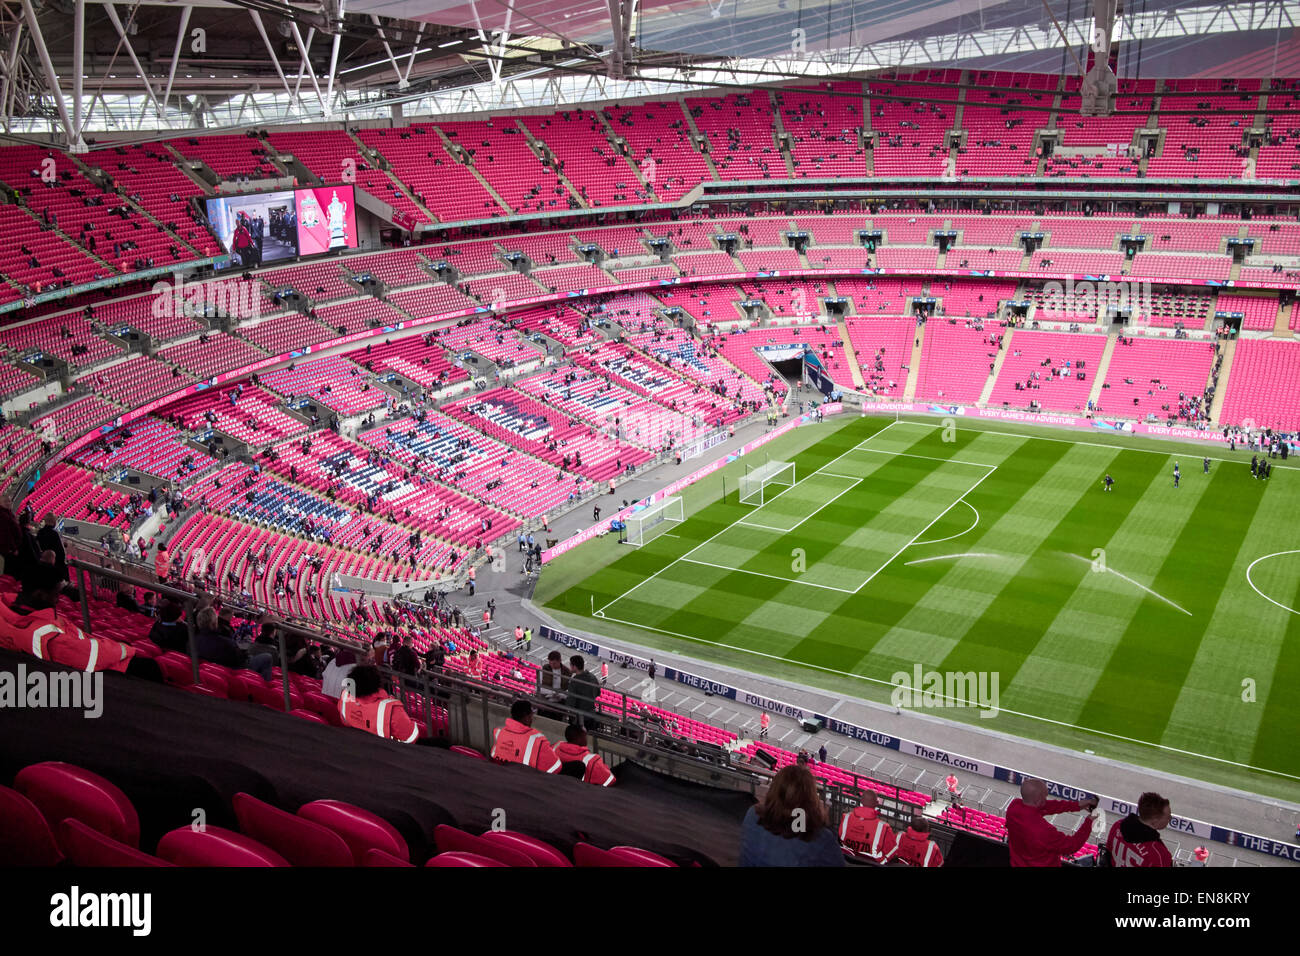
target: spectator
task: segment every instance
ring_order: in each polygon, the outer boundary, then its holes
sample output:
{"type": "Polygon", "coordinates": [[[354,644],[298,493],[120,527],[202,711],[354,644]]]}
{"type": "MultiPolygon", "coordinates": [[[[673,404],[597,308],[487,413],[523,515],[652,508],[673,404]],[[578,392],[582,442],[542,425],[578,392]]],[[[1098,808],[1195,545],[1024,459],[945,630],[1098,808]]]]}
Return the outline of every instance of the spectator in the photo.
{"type": "Polygon", "coordinates": [[[742,825],[742,841],[739,861],[741,866],[844,866],[844,857],[834,833],[826,825],[826,812],[818,794],[815,779],[806,767],[791,765],[784,768],[776,774],[762,800],[748,810],[742,825]]]}
{"type": "Polygon", "coordinates": [[[21,531],[19,521],[13,509],[12,498],[3,495],[0,499],[0,573],[18,577],[21,531]]]}
{"type": "Polygon", "coordinates": [[[372,664],[354,665],[343,683],[339,699],[339,711],[344,724],[384,738],[412,744],[418,737],[418,727],[406,713],[400,701],[390,696],[382,687],[382,679],[378,668],[372,664]]]}
{"type": "Polygon", "coordinates": [[[583,728],[575,724],[569,724],[565,731],[565,742],[557,745],[554,750],[562,765],[560,773],[581,779],[585,782],[604,787],[612,786],[616,781],[614,774],[606,765],[601,757],[588,749],[587,734],[583,728]]]}
{"type": "Polygon", "coordinates": [[[1163,843],[1159,831],[1168,826],[1172,817],[1169,800],[1153,792],[1145,792],[1139,798],[1136,811],[1115,822],[1108,834],[1105,846],[1111,865],[1117,867],[1171,867],[1173,863],[1172,855],[1163,843]]]}
{"type": "Polygon", "coordinates": [[[584,716],[588,714],[595,715],[595,703],[601,693],[599,681],[595,676],[586,671],[583,658],[579,655],[573,655],[570,659],[571,674],[568,685],[567,706],[583,714],[582,723],[589,730],[595,730],[598,724],[593,716],[584,716]]]}
{"type": "Polygon", "coordinates": [[[896,838],[893,829],[877,814],[877,795],[867,790],[863,795],[860,805],[843,817],[839,834],[841,843],[856,855],[880,862],[886,861],[894,853],[896,838]]]}
{"type": "Polygon", "coordinates": [[[411,639],[409,635],[404,635],[401,639],[401,644],[392,654],[391,668],[400,673],[412,676],[418,673],[420,666],[420,659],[411,645],[411,639]]]}
{"type": "Polygon", "coordinates": [[[187,626],[181,621],[182,607],[174,601],[168,601],[159,608],[158,619],[153,625],[147,638],[164,650],[172,650],[189,655],[189,638],[187,626]]]}
{"type": "Polygon", "coordinates": [[[204,607],[196,617],[197,632],[195,639],[200,659],[236,669],[249,669],[258,673],[266,681],[271,680],[272,656],[266,653],[250,654],[240,647],[233,637],[221,633],[216,608],[204,607]]]}
{"type": "Polygon", "coordinates": [[[1097,802],[1095,798],[1084,801],[1047,800],[1047,784],[1040,779],[1028,778],[1021,783],[1021,796],[1010,803],[1006,815],[1007,834],[1011,865],[1015,867],[1060,867],[1062,858],[1071,856],[1082,847],[1091,831],[1092,816],[1085,817],[1074,835],[1063,833],[1046,821],[1045,817],[1064,812],[1086,809],[1090,812],[1096,808],[1097,802]]]}
{"type": "Polygon", "coordinates": [[[490,754],[491,758],[503,763],[520,763],[546,773],[558,773],[562,765],[543,733],[533,730],[534,710],[527,700],[517,700],[512,704],[510,716],[503,726],[494,730],[494,742],[490,754]]]}
{"type": "Polygon", "coordinates": [[[344,681],[357,664],[357,655],[350,650],[340,649],[334,655],[325,668],[321,680],[321,692],[327,696],[336,699],[340,698],[344,681]]]}
{"type": "Polygon", "coordinates": [[[55,566],[61,581],[65,582],[69,580],[64,544],[57,528],[57,518],[53,512],[45,514],[42,528],[36,534],[37,543],[42,551],[52,551],[55,556],[55,566]]]}
{"type": "Polygon", "coordinates": [[[929,838],[930,821],[918,813],[913,818],[908,828],[898,839],[895,848],[885,858],[887,862],[896,859],[915,867],[941,867],[943,863],[943,856],[937,845],[929,838]]]}

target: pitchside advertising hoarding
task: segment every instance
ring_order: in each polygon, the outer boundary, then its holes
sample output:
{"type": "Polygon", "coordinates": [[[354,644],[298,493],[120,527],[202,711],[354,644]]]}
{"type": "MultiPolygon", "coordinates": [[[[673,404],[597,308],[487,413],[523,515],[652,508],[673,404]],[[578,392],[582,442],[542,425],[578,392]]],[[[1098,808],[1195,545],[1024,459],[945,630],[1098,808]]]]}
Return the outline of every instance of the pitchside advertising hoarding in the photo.
{"type": "MultiPolygon", "coordinates": [[[[799,721],[818,720],[829,732],[940,765],[953,771],[998,780],[1016,787],[1031,774],[847,722],[830,715],[815,714],[799,706],[671,666],[660,665],[663,680],[688,686],[714,696],[799,721]]],[[[1205,840],[1235,846],[1300,863],[1300,846],[1185,817],[1173,817],[1168,830],[1205,840]]],[[[543,626],[538,630],[541,637],[570,648],[586,656],[644,672],[648,670],[650,659],[607,647],[549,626],[543,626]]],[[[1101,809],[1112,819],[1125,816],[1137,810],[1135,802],[1107,796],[1051,780],[1045,782],[1052,799],[1079,801],[1096,796],[1101,809]]]]}
{"type": "Polygon", "coordinates": [[[229,266],[246,269],[342,250],[356,249],[358,244],[354,191],[351,184],[224,196],[206,200],[205,205],[208,222],[230,258],[229,266]]]}

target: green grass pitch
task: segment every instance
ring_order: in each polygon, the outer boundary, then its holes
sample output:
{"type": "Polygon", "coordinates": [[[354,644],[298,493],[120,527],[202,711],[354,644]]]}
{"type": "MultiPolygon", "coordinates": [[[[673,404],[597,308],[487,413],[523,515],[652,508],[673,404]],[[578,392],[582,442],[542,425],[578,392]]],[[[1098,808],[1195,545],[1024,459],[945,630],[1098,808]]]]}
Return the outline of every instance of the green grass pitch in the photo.
{"type": "Polygon", "coordinates": [[[726,498],[715,475],[687,492],[688,518],[637,549],[599,538],[549,565],[537,598],[562,621],[583,629],[869,699],[888,700],[892,673],[926,670],[998,673],[1001,712],[990,720],[967,708],[944,708],[939,716],[1293,799],[1300,780],[1300,613],[1300,473],[1278,467],[1266,483],[1253,479],[1246,460],[1216,461],[1204,475],[1199,447],[1020,429],[1004,423],[945,430],[939,422],[867,418],[794,430],[801,439],[763,452],[796,462],[797,484],[772,488],[764,505],[741,504],[735,487],[741,468],[762,463],[762,453],[728,466],[726,498]],[[1181,487],[1173,487],[1174,461],[1181,463],[1181,487]],[[1101,490],[1108,471],[1116,479],[1112,493],[1101,490]]]}

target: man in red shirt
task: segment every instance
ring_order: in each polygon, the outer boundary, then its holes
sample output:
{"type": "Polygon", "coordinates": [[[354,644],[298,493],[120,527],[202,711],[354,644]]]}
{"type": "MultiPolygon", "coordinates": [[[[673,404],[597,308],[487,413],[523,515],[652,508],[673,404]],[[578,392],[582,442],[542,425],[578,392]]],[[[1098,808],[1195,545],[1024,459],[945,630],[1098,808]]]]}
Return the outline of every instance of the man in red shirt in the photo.
{"type": "Polygon", "coordinates": [[[1021,797],[1011,802],[1006,813],[1007,832],[1011,866],[1048,867],[1060,866],[1062,858],[1071,856],[1082,847],[1091,831],[1093,820],[1091,816],[1086,816],[1074,834],[1063,833],[1047,822],[1046,817],[1063,812],[1085,809],[1090,813],[1098,806],[1096,798],[1080,801],[1047,800],[1047,784],[1040,779],[1028,778],[1021,783],[1021,797]]]}
{"type": "Polygon", "coordinates": [[[1112,867],[1171,867],[1173,863],[1172,855],[1162,841],[1159,831],[1168,826],[1172,816],[1169,800],[1152,791],[1142,794],[1138,802],[1137,811],[1114,823],[1107,836],[1106,847],[1109,852],[1112,867]]]}

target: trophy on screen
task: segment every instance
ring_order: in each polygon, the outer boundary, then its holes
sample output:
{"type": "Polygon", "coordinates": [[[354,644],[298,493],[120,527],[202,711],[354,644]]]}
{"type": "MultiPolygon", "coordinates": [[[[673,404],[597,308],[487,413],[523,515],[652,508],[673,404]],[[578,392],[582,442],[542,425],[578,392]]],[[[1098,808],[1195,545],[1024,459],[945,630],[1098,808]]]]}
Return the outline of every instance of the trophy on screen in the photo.
{"type": "Polygon", "coordinates": [[[347,247],[346,225],[345,218],[346,204],[340,200],[335,190],[332,199],[327,208],[328,216],[328,226],[330,234],[329,249],[347,247]]]}

